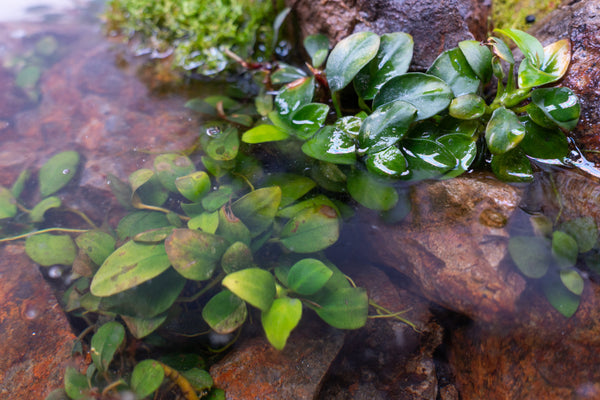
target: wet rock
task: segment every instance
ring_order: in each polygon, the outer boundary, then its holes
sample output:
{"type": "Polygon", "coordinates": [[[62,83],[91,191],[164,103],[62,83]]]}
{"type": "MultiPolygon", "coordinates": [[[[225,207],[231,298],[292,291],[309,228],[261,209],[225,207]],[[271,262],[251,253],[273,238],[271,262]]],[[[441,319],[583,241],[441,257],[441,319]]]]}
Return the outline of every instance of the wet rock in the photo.
{"type": "Polygon", "coordinates": [[[264,400],[274,400],[285,399],[296,400],[313,399],[318,392],[325,373],[343,345],[344,335],[342,331],[331,328],[312,315],[305,315],[297,329],[292,332],[285,348],[281,351],[274,349],[262,334],[253,338],[240,339],[231,353],[209,370],[216,387],[225,389],[228,400],[242,400],[253,398],[264,400]]]}
{"type": "Polygon", "coordinates": [[[487,18],[491,5],[491,0],[376,0],[329,0],[316,2],[310,0],[288,1],[287,4],[292,6],[299,20],[302,36],[318,33],[324,33],[335,43],[352,33],[362,31],[372,31],[379,34],[401,31],[411,34],[415,43],[412,68],[419,70],[427,69],[440,52],[458,45],[459,41],[469,39],[485,39],[487,32],[487,18]]]}
{"type": "Polygon", "coordinates": [[[398,320],[390,318],[378,319],[370,319],[363,329],[347,332],[344,347],[330,369],[322,390],[317,398],[325,400],[360,399],[428,399],[435,400],[438,392],[438,373],[433,356],[434,351],[442,341],[442,328],[433,320],[428,301],[397,287],[381,270],[371,266],[362,265],[345,268],[345,272],[350,275],[359,286],[366,288],[372,301],[392,312],[404,311],[402,317],[416,325],[418,331],[398,320]]]}
{"type": "Polygon", "coordinates": [[[402,224],[394,226],[376,225],[365,234],[372,246],[372,255],[388,266],[395,269],[411,278],[425,297],[442,306],[476,319],[489,320],[499,313],[513,313],[515,304],[525,287],[525,281],[504,258],[507,253],[508,234],[505,225],[518,206],[521,198],[520,191],[514,187],[483,174],[473,174],[446,181],[428,182],[414,187],[411,196],[413,210],[402,224]]]}
{"type": "Polygon", "coordinates": [[[65,368],[72,362],[71,353],[75,339],[68,322],[56,300],[52,291],[36,267],[24,253],[24,244],[5,244],[0,249],[0,296],[2,303],[0,310],[0,332],[2,339],[0,347],[2,354],[0,358],[0,399],[42,399],[55,388],[61,387],[65,368]]]}
{"type": "Polygon", "coordinates": [[[595,162],[596,166],[600,166],[600,110],[600,37],[598,33],[600,29],[600,3],[595,0],[580,0],[567,2],[538,23],[530,32],[537,37],[545,45],[558,40],[566,38],[571,41],[572,53],[572,60],[566,75],[562,81],[562,85],[570,88],[577,94],[581,102],[581,115],[579,124],[571,134],[588,159],[595,162]]]}

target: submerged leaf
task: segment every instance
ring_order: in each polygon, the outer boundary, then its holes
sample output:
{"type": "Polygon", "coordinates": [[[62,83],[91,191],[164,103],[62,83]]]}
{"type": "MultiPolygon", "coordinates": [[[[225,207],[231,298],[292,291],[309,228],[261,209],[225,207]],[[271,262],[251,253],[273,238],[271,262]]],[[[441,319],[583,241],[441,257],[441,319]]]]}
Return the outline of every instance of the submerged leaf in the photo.
{"type": "Polygon", "coordinates": [[[370,209],[381,211],[389,210],[394,207],[398,200],[398,194],[394,188],[377,180],[368,173],[356,169],[348,178],[347,188],[352,198],[362,205],[370,209]]]}
{"type": "Polygon", "coordinates": [[[115,321],[104,323],[93,336],[91,342],[90,354],[95,366],[99,372],[106,372],[113,359],[114,355],[125,339],[125,330],[121,324],[115,321]]]}
{"type": "Polygon", "coordinates": [[[65,151],[54,156],[47,161],[39,170],[39,175],[40,193],[42,197],[46,197],[56,192],[66,185],[73,177],[77,171],[80,159],[80,157],[78,153],[74,151],[65,151]]]}
{"type": "Polygon", "coordinates": [[[207,302],[202,311],[202,316],[206,323],[216,332],[220,334],[227,334],[232,332],[239,328],[245,322],[247,315],[247,310],[246,303],[241,299],[230,291],[225,289],[214,296],[207,302]]]}
{"type": "Polygon", "coordinates": [[[178,154],[170,153],[168,154],[162,154],[156,157],[154,161],[154,168],[157,178],[164,187],[171,192],[177,192],[178,190],[175,183],[175,180],[180,177],[188,175],[194,172],[195,168],[191,160],[186,156],[178,154]]]}
{"type": "Polygon", "coordinates": [[[0,186],[0,219],[10,218],[14,217],[17,213],[17,202],[11,191],[4,187],[0,186]]]}
{"type": "Polygon", "coordinates": [[[287,275],[287,286],[293,291],[302,295],[312,295],[322,288],[327,282],[333,274],[333,271],[327,267],[324,263],[319,260],[311,258],[307,258],[299,261],[292,266],[287,275]]]}
{"type": "Polygon", "coordinates": [[[63,265],[72,265],[76,256],[76,248],[74,243],[70,236],[66,235],[54,235],[45,233],[27,237],[25,244],[25,250],[28,256],[35,262],[42,266],[63,265]]]}
{"type": "Polygon", "coordinates": [[[532,278],[540,278],[545,275],[552,261],[552,257],[550,241],[545,238],[540,237],[518,236],[514,236],[509,239],[508,250],[513,260],[521,272],[526,276],[532,278]]]}
{"type": "Polygon", "coordinates": [[[275,281],[273,275],[268,271],[258,268],[248,268],[229,274],[223,279],[222,284],[232,292],[243,300],[263,311],[267,311],[271,306],[276,295],[275,281]]]}
{"type": "Polygon", "coordinates": [[[282,297],[274,300],[271,306],[267,311],[263,311],[261,315],[261,322],[268,340],[277,349],[282,351],[292,330],[296,327],[300,320],[302,315],[302,304],[300,300],[287,297],[282,297]]]}
{"type": "Polygon", "coordinates": [[[320,300],[319,307],[314,309],[321,318],[330,325],[339,329],[357,329],[362,327],[366,323],[368,311],[368,297],[365,289],[352,287],[350,288],[338,289],[320,300]]]}
{"type": "Polygon", "coordinates": [[[281,201],[282,193],[281,189],[277,186],[273,186],[255,190],[242,197],[232,204],[231,208],[235,216],[241,220],[251,232],[254,237],[267,229],[272,223],[279,207],[281,201]]]}
{"type": "Polygon", "coordinates": [[[133,370],[131,378],[131,388],[138,398],[145,398],[157,390],[161,385],[165,375],[163,367],[155,360],[148,359],[137,363],[133,370]]]}
{"type": "Polygon", "coordinates": [[[339,222],[336,210],[326,205],[318,205],[318,206],[307,208],[301,211],[288,221],[286,225],[282,228],[280,242],[288,249],[294,252],[301,253],[309,253],[319,251],[324,249],[336,242],[339,236],[339,222]]]}

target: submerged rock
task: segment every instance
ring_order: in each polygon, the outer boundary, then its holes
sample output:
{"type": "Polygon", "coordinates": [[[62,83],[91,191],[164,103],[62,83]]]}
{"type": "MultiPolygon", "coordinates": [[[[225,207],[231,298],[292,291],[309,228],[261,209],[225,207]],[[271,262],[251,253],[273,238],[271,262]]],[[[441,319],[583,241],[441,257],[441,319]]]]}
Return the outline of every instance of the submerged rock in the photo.
{"type": "Polygon", "coordinates": [[[303,38],[316,33],[324,33],[335,43],[352,33],[362,31],[372,31],[379,34],[401,31],[411,34],[414,39],[414,52],[412,69],[426,70],[442,51],[455,47],[460,40],[473,39],[484,40],[487,34],[487,21],[491,6],[491,0],[375,0],[331,0],[323,1],[301,0],[297,1],[287,0],[287,4],[292,7],[298,18],[303,38]]]}

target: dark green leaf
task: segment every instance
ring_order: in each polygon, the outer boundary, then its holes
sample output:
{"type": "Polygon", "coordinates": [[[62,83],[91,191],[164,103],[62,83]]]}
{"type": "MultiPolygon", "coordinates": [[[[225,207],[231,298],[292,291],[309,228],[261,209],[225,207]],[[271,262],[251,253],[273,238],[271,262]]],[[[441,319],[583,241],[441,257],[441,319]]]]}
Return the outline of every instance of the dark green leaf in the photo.
{"type": "Polygon", "coordinates": [[[219,222],[216,234],[222,237],[230,243],[239,241],[249,245],[251,240],[251,234],[249,230],[240,219],[237,218],[228,207],[224,206],[219,211],[219,222]]]}
{"type": "Polygon", "coordinates": [[[578,308],[580,301],[580,297],[568,290],[558,277],[557,278],[545,280],[543,282],[543,289],[546,297],[552,306],[565,317],[569,318],[574,315],[578,308]]]}
{"type": "Polygon", "coordinates": [[[210,213],[216,211],[226,204],[232,200],[233,194],[233,188],[230,186],[221,185],[218,190],[212,192],[207,195],[202,199],[201,203],[205,210],[210,213]]]}
{"type": "Polygon", "coordinates": [[[306,142],[302,146],[302,151],[307,155],[313,158],[323,161],[338,164],[353,165],[356,161],[356,153],[354,140],[343,131],[335,128],[335,126],[329,125],[320,130],[314,137],[306,142]]]}
{"type": "Polygon", "coordinates": [[[234,242],[224,253],[221,260],[221,268],[227,273],[231,273],[243,269],[252,267],[254,263],[252,251],[246,243],[240,242],[234,242]]]}
{"type": "Polygon", "coordinates": [[[329,40],[327,36],[322,34],[314,34],[306,37],[303,42],[305,48],[308,54],[311,59],[311,63],[314,68],[319,68],[325,61],[329,52],[329,40]]]}
{"type": "Polygon", "coordinates": [[[284,120],[289,122],[295,111],[307,104],[311,103],[314,93],[314,78],[309,78],[305,77],[286,85],[282,91],[275,97],[274,102],[276,111],[284,120]]]}
{"type": "Polygon", "coordinates": [[[39,175],[40,193],[42,197],[46,197],[56,192],[66,185],[73,177],[77,171],[80,159],[80,157],[78,153],[74,151],[65,151],[54,156],[47,161],[39,170],[39,175]]]}
{"type": "Polygon", "coordinates": [[[459,48],[453,48],[442,53],[436,59],[428,70],[427,73],[440,78],[450,86],[455,96],[459,96],[471,93],[476,93],[480,85],[480,81],[476,74],[474,73],[462,52],[459,48]]]}
{"type": "Polygon", "coordinates": [[[330,278],[333,273],[324,263],[316,259],[311,258],[307,258],[299,261],[292,266],[287,275],[287,286],[296,293],[303,295],[312,295],[322,288],[330,278]]]}
{"type": "Polygon", "coordinates": [[[406,173],[407,173],[407,162],[401,150],[393,145],[376,153],[369,154],[365,160],[365,164],[369,172],[383,176],[392,177],[400,177],[406,173]]]}
{"type": "Polygon", "coordinates": [[[273,276],[270,272],[257,268],[248,268],[229,274],[223,279],[222,284],[232,292],[243,300],[263,311],[267,311],[271,306],[276,294],[275,281],[273,276]]]}
{"type": "Polygon", "coordinates": [[[227,334],[232,332],[239,328],[245,322],[247,315],[247,310],[246,303],[241,299],[230,291],[225,289],[220,292],[211,298],[202,310],[202,316],[205,322],[216,332],[222,334],[227,334]]]}
{"type": "Polygon", "coordinates": [[[187,380],[196,392],[204,392],[212,387],[214,383],[212,378],[208,372],[204,370],[197,368],[193,368],[180,373],[187,379],[187,380]]]}
{"type": "Polygon", "coordinates": [[[456,170],[460,164],[458,158],[442,144],[436,141],[428,139],[406,139],[401,143],[403,152],[407,161],[409,173],[402,176],[402,179],[410,180],[414,181],[418,180],[438,178],[450,171],[456,170]]]}
{"type": "Polygon", "coordinates": [[[498,178],[506,182],[528,182],[533,180],[533,171],[529,160],[521,148],[518,147],[503,154],[497,154],[492,156],[491,165],[492,170],[498,178]]]}
{"type": "Polygon", "coordinates": [[[154,171],[147,169],[141,169],[135,171],[128,177],[132,188],[132,195],[131,202],[135,207],[138,202],[155,206],[160,206],[165,202],[168,197],[168,192],[160,182],[154,171]]]}
{"type": "Polygon", "coordinates": [[[53,208],[57,208],[61,206],[61,201],[58,197],[52,196],[44,199],[40,202],[31,210],[30,217],[31,222],[42,222],[44,219],[44,215],[46,211],[53,208]]]}
{"type": "Polygon", "coordinates": [[[491,118],[486,127],[485,136],[489,151],[493,154],[502,154],[516,147],[523,139],[525,135],[525,129],[514,112],[503,107],[500,107],[494,111],[491,118]]]}
{"type": "Polygon", "coordinates": [[[485,101],[480,96],[473,94],[467,94],[454,98],[450,104],[449,108],[449,112],[451,116],[458,119],[469,120],[478,119],[485,114],[487,107],[485,101]]]}
{"type": "Polygon", "coordinates": [[[279,207],[281,200],[282,192],[279,187],[274,186],[258,189],[253,191],[244,196],[232,204],[231,208],[235,216],[242,220],[254,237],[267,229],[273,221],[279,207]]]}
{"type": "MultiPolygon", "coordinates": [[[[504,41],[499,38],[493,37],[489,37],[489,44],[491,45],[493,54],[502,60],[510,64],[514,65],[515,61],[512,53],[504,41]]],[[[499,61],[496,65],[500,65],[499,61]]],[[[493,62],[493,67],[495,66],[493,62]]]]}
{"type": "Polygon", "coordinates": [[[569,220],[564,222],[560,225],[559,229],[573,237],[578,245],[580,252],[586,252],[591,250],[597,243],[599,235],[598,228],[594,219],[590,216],[586,216],[569,220]]]}
{"type": "Polygon", "coordinates": [[[509,239],[508,250],[513,260],[521,272],[526,276],[532,278],[540,278],[545,275],[552,261],[552,255],[550,241],[542,237],[514,236],[509,239]]]}
{"type": "Polygon", "coordinates": [[[294,130],[294,134],[301,139],[307,139],[309,138],[322,127],[329,111],[329,105],[318,103],[310,103],[301,107],[293,113],[290,123],[294,130]]]}
{"type": "Polygon", "coordinates": [[[90,388],[86,376],[80,373],[74,368],[70,366],[67,366],[64,377],[64,383],[65,391],[69,398],[75,400],[84,399],[88,399],[92,397],[89,394],[89,390],[90,388]]]}
{"type": "Polygon", "coordinates": [[[302,210],[286,223],[281,232],[280,241],[285,247],[291,251],[299,253],[309,253],[319,251],[324,249],[336,242],[339,236],[339,225],[338,216],[336,210],[326,205],[320,205],[302,210]]]}
{"type": "Polygon", "coordinates": [[[162,383],[165,374],[162,366],[155,360],[148,359],[140,362],[134,367],[131,378],[131,388],[138,398],[144,398],[157,390],[162,383]]]}
{"type": "Polygon", "coordinates": [[[216,130],[211,135],[207,134],[201,136],[201,142],[202,148],[207,155],[214,160],[221,161],[227,161],[235,159],[238,153],[239,147],[239,137],[237,129],[231,126],[216,130]]]}
{"type": "Polygon", "coordinates": [[[580,105],[578,97],[569,89],[565,87],[556,87],[552,88],[543,88],[534,90],[531,94],[532,101],[542,110],[547,117],[563,129],[570,130],[574,129],[577,125],[580,114],[580,105]]]}
{"type": "Polygon", "coordinates": [[[119,240],[124,240],[127,238],[132,237],[142,232],[163,227],[169,226],[170,224],[164,213],[149,211],[137,211],[126,215],[124,218],[122,218],[117,227],[117,232],[119,240]]]}
{"type": "Polygon", "coordinates": [[[309,208],[318,207],[324,205],[336,209],[335,205],[330,199],[323,195],[318,195],[314,197],[292,205],[288,207],[281,209],[277,214],[277,216],[285,218],[291,218],[293,217],[303,210],[309,208]]]}
{"type": "Polygon", "coordinates": [[[543,128],[528,118],[523,123],[526,133],[520,145],[527,155],[535,158],[544,159],[561,159],[567,156],[569,151],[569,147],[567,138],[563,132],[556,127],[552,129],[543,128]]]}
{"type": "Polygon", "coordinates": [[[165,241],[165,249],[169,259],[174,269],[187,279],[196,280],[206,280],[211,278],[218,263],[228,246],[227,241],[222,237],[199,231],[187,229],[175,229],[172,233],[165,241]]]}
{"type": "Polygon", "coordinates": [[[300,320],[302,315],[302,304],[300,300],[287,297],[283,297],[274,300],[269,310],[261,312],[261,322],[267,338],[273,347],[279,350],[283,349],[292,330],[296,327],[300,320]]]}
{"type": "Polygon", "coordinates": [[[355,33],[338,42],[331,52],[328,58],[325,71],[331,92],[336,92],[342,89],[349,84],[359,71],[373,59],[376,55],[380,44],[380,40],[379,36],[371,32],[361,32],[355,33]]]}
{"type": "Polygon", "coordinates": [[[464,134],[447,134],[438,138],[437,141],[441,144],[455,156],[458,159],[459,163],[455,169],[450,171],[444,175],[444,178],[450,178],[458,176],[468,170],[471,164],[475,159],[477,155],[477,146],[476,139],[464,134]]]}
{"type": "Polygon", "coordinates": [[[35,262],[42,266],[63,265],[72,265],[75,259],[77,252],[73,241],[69,235],[54,235],[46,233],[30,236],[26,239],[25,246],[25,250],[28,256],[35,262]]]}
{"type": "Polygon", "coordinates": [[[368,311],[368,299],[366,290],[362,288],[353,288],[338,289],[322,299],[319,304],[321,308],[314,308],[317,314],[327,323],[332,326],[339,329],[357,329],[362,327],[366,323],[368,311]]]}
{"type": "Polygon", "coordinates": [[[492,54],[487,46],[476,40],[467,40],[459,42],[458,45],[470,66],[475,73],[481,80],[484,84],[490,81],[492,74],[492,69],[491,64],[492,58],[492,54]]]}
{"type": "Polygon", "coordinates": [[[90,354],[95,366],[99,372],[106,372],[113,359],[114,355],[125,339],[125,330],[122,325],[114,321],[103,324],[93,336],[91,342],[90,354]]]}
{"type": "Polygon", "coordinates": [[[352,198],[362,205],[370,209],[381,211],[389,210],[395,205],[398,200],[398,194],[394,188],[377,180],[368,173],[358,170],[354,170],[348,177],[347,188],[352,198]]]}
{"type": "Polygon", "coordinates": [[[438,113],[448,107],[453,97],[452,89],[441,79],[434,76],[421,73],[409,73],[392,78],[386,82],[375,97],[373,101],[373,107],[376,108],[393,101],[402,100],[413,105],[418,111],[416,120],[422,120],[430,117],[438,113]]]}
{"type": "Polygon", "coordinates": [[[15,216],[17,212],[17,202],[11,191],[4,187],[0,186],[0,219],[11,218],[15,216]]]}
{"type": "Polygon", "coordinates": [[[78,247],[85,252],[96,265],[101,265],[105,260],[114,250],[116,241],[112,236],[104,232],[95,230],[93,231],[85,232],[78,236],[75,241],[78,247]]]}
{"type": "Polygon", "coordinates": [[[552,237],[552,253],[560,269],[566,269],[575,265],[579,251],[577,243],[573,237],[562,231],[554,231],[552,237]]]}
{"type": "Polygon", "coordinates": [[[417,108],[410,104],[404,101],[394,101],[385,104],[379,107],[369,116],[364,121],[360,129],[358,137],[359,153],[376,153],[394,145],[403,138],[407,132],[410,125],[415,119],[417,112],[417,108]]]}
{"type": "Polygon", "coordinates": [[[552,120],[546,116],[546,115],[538,106],[533,103],[529,103],[526,107],[526,111],[529,116],[536,124],[541,126],[545,128],[556,128],[557,124],[552,120]]]}
{"type": "MultiPolygon", "coordinates": [[[[274,85],[290,83],[299,79],[306,77],[306,73],[302,69],[280,62],[277,69],[271,75],[271,81],[274,85]]],[[[260,112],[261,115],[266,115],[267,113],[260,112]]]]}

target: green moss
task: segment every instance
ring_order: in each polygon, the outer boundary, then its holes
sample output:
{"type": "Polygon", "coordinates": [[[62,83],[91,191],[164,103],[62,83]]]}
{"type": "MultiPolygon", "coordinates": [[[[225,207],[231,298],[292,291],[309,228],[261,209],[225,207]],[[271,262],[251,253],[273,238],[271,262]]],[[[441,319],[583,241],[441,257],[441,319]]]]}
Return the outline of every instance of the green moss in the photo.
{"type": "Polygon", "coordinates": [[[244,58],[253,55],[256,59],[258,47],[265,54],[269,54],[273,35],[272,23],[276,13],[273,0],[111,0],[106,16],[110,30],[117,30],[128,35],[136,34],[142,41],[141,46],[161,53],[173,49],[176,64],[186,69],[196,69],[200,73],[209,75],[222,71],[230,61],[224,54],[224,49],[229,49],[244,58]]]}
{"type": "Polygon", "coordinates": [[[535,16],[536,20],[540,20],[551,11],[557,8],[560,4],[560,0],[493,0],[492,11],[492,18],[493,26],[499,28],[514,28],[523,30],[527,30],[530,24],[526,22],[526,18],[529,14],[535,16]]]}

